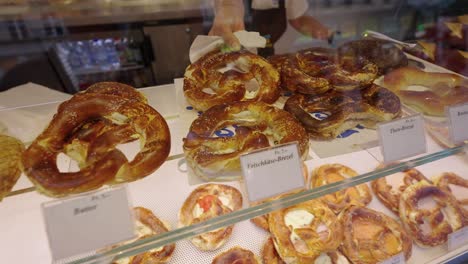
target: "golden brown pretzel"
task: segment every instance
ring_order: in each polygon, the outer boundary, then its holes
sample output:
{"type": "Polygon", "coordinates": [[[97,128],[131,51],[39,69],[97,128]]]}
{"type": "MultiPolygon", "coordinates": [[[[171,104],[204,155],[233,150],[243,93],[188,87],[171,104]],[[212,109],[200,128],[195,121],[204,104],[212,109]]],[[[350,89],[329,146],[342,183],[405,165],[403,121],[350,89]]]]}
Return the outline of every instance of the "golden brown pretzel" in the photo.
{"type": "Polygon", "coordinates": [[[194,121],[187,136],[184,140],[184,151],[187,162],[197,176],[207,179],[231,179],[239,176],[240,164],[239,156],[249,151],[274,145],[298,141],[300,155],[305,158],[308,152],[308,137],[303,127],[289,113],[261,102],[234,102],[213,107],[205,112],[194,121]],[[236,134],[232,137],[211,137],[215,131],[229,125],[237,125],[236,134]]]}
{"type": "Polygon", "coordinates": [[[261,253],[263,264],[285,264],[285,263],[281,258],[277,252],[274,245],[273,238],[269,237],[265,242],[262,248],[261,253]]]}
{"type": "Polygon", "coordinates": [[[384,214],[365,207],[352,205],[340,213],[339,219],[343,225],[344,240],[340,248],[352,263],[359,264],[378,263],[387,259],[403,251],[406,261],[410,258],[412,251],[412,243],[411,239],[400,224],[390,217],[384,214]]]}
{"type": "MultiPolygon", "coordinates": [[[[238,210],[242,208],[242,194],[235,188],[227,185],[215,184],[206,184],[198,187],[187,197],[179,213],[179,222],[181,226],[187,226],[201,222],[222,215],[238,210]]],[[[228,226],[228,227],[215,230],[191,238],[191,243],[201,250],[214,250],[222,246],[230,236],[234,226],[228,226]]]]}
{"type": "Polygon", "coordinates": [[[438,187],[424,181],[420,181],[410,186],[402,193],[399,208],[399,214],[405,228],[419,246],[424,247],[440,245],[446,242],[449,234],[463,227],[464,222],[462,209],[454,197],[449,193],[444,191],[438,187]],[[431,198],[436,202],[430,208],[425,207],[421,208],[420,200],[431,198]],[[428,233],[427,227],[431,229],[428,233]]]}
{"type": "Polygon", "coordinates": [[[337,221],[335,214],[324,204],[318,200],[312,200],[286,208],[281,209],[273,212],[268,215],[268,221],[271,234],[278,253],[283,261],[287,263],[312,263],[321,253],[336,250],[342,241],[343,233],[341,223],[337,221]]]}
{"type": "MultiPolygon", "coordinates": [[[[349,205],[360,205],[364,206],[370,203],[372,199],[372,196],[368,187],[366,184],[361,184],[356,186],[350,187],[322,197],[323,202],[328,205],[331,210],[338,214],[340,212],[349,205]]],[[[311,182],[311,188],[318,187],[350,178],[359,175],[354,170],[346,166],[339,164],[326,164],[328,165],[323,165],[313,171],[311,182]]]]}
{"type": "MultiPolygon", "coordinates": [[[[153,214],[150,210],[143,207],[134,207],[134,214],[137,222],[136,227],[137,232],[138,236],[137,239],[144,239],[153,236],[168,232],[170,228],[167,224],[163,222],[153,214]]],[[[130,257],[113,262],[113,264],[153,264],[166,263],[170,260],[175,249],[175,244],[169,244],[162,247],[153,249],[149,251],[130,257]]],[[[130,241],[134,242],[135,240],[130,241]]]]}
{"type": "Polygon", "coordinates": [[[324,48],[310,48],[293,54],[274,56],[270,58],[270,62],[281,72],[281,86],[289,90],[305,94],[317,95],[326,92],[332,88],[339,91],[349,91],[357,89],[361,89],[371,84],[377,76],[378,68],[375,64],[365,60],[356,60],[346,57],[339,57],[335,50],[324,48]]]}
{"type": "Polygon", "coordinates": [[[236,246],[236,247],[230,249],[218,255],[213,259],[212,264],[260,264],[260,262],[256,255],[249,250],[244,249],[236,246]]]}
{"type": "Polygon", "coordinates": [[[24,150],[24,146],[22,142],[15,138],[8,136],[0,134],[0,197],[0,201],[10,192],[16,183],[21,174],[22,169],[21,160],[21,155],[24,150]]]}
{"type": "Polygon", "coordinates": [[[188,103],[198,110],[204,111],[213,106],[225,103],[239,101],[262,101],[266,103],[272,103],[276,101],[280,95],[279,84],[279,74],[266,60],[259,56],[246,51],[242,51],[226,53],[222,53],[218,51],[214,51],[205,55],[197,61],[187,67],[184,77],[184,93],[188,103]],[[258,90],[252,94],[246,90],[245,83],[251,79],[256,79],[259,86],[258,90]],[[218,70],[229,64],[235,64],[240,71],[230,70],[222,73],[218,70]],[[203,90],[211,87],[212,92],[208,93],[203,90]]]}
{"type": "Polygon", "coordinates": [[[359,124],[369,128],[374,128],[378,122],[388,121],[398,117],[401,113],[401,109],[400,102],[397,96],[390,91],[382,87],[376,85],[372,85],[362,90],[351,94],[345,94],[334,91],[330,91],[324,94],[315,96],[298,94],[294,95],[287,100],[284,107],[285,110],[293,114],[302,124],[311,137],[316,139],[327,140],[333,139],[346,130],[354,127],[359,124]],[[326,113],[327,117],[323,120],[319,120],[311,116],[311,113],[326,113]]]}
{"type": "Polygon", "coordinates": [[[132,100],[128,100],[122,97],[108,94],[80,93],[60,105],[56,114],[48,126],[36,139],[23,154],[23,162],[26,174],[35,185],[38,191],[50,196],[63,196],[68,194],[84,192],[98,188],[104,184],[110,184],[127,181],[133,181],[151,174],[155,170],[164,162],[169,153],[170,147],[170,137],[168,128],[165,121],[158,112],[148,105],[132,100]],[[105,129],[87,140],[81,140],[70,148],[65,147],[78,131],[93,120],[111,124],[112,129],[105,129]],[[77,158],[81,171],[64,173],[59,171],[56,165],[57,154],[65,150],[69,156],[77,158]],[[115,145],[141,138],[142,148],[132,161],[128,161],[122,152],[115,148],[115,145]]]}
{"type": "MultiPolygon", "coordinates": [[[[463,187],[468,190],[468,180],[467,180],[456,174],[455,173],[445,172],[440,175],[436,177],[435,176],[434,184],[443,190],[452,193],[452,191],[449,185],[454,185],[458,186],[463,187]]],[[[458,199],[456,200],[460,203],[464,216],[464,220],[465,224],[468,224],[468,199],[458,199]]],[[[456,195],[455,198],[457,198],[456,195]]]]}
{"type": "Polygon", "coordinates": [[[128,100],[133,100],[138,101],[143,103],[147,103],[147,99],[144,95],[139,92],[134,88],[128,85],[116,82],[100,82],[90,86],[85,90],[79,93],[107,94],[118,96],[122,97],[128,100]]]}
{"type": "Polygon", "coordinates": [[[405,104],[418,108],[425,114],[437,116],[445,116],[445,107],[456,104],[464,103],[468,102],[468,80],[458,75],[446,73],[437,73],[427,72],[411,67],[404,67],[391,72],[384,77],[383,85],[396,93],[405,104]],[[413,85],[419,85],[427,88],[426,90],[418,91],[408,89],[413,85]]]}
{"type": "MultiPolygon", "coordinates": [[[[399,205],[401,193],[409,186],[419,181],[425,181],[430,182],[421,172],[416,169],[412,168],[407,170],[394,174],[384,177],[378,179],[371,182],[371,186],[374,192],[377,197],[386,207],[394,212],[398,215],[399,213],[399,205]],[[387,183],[387,179],[392,178],[398,177],[403,176],[402,182],[396,189],[387,183]]],[[[381,165],[379,168],[383,168],[381,165]]]]}

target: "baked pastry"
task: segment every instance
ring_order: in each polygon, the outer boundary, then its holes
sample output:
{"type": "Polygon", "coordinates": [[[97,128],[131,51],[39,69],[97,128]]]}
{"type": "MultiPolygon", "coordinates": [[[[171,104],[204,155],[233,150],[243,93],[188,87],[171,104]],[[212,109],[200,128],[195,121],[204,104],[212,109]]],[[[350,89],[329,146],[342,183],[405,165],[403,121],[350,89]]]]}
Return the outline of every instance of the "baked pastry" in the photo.
{"type": "Polygon", "coordinates": [[[22,167],[21,162],[21,155],[24,150],[24,146],[22,142],[12,137],[0,134],[0,195],[0,202],[8,194],[9,194],[13,187],[16,183],[21,174],[22,167]]]}
{"type": "Polygon", "coordinates": [[[285,264],[285,263],[281,258],[277,252],[275,247],[274,244],[272,237],[269,237],[265,242],[262,248],[261,253],[263,264],[285,264]]]}
{"type": "MultiPolygon", "coordinates": [[[[208,220],[209,219],[235,211],[242,208],[242,194],[235,188],[227,185],[215,184],[206,184],[198,187],[187,197],[179,212],[179,220],[180,226],[187,226],[208,220]]],[[[189,240],[199,249],[205,251],[214,250],[222,246],[230,236],[234,226],[229,226],[195,236],[189,240]]]]}
{"type": "Polygon", "coordinates": [[[305,94],[317,95],[326,92],[331,89],[342,91],[349,91],[357,89],[361,89],[371,84],[377,76],[378,68],[375,64],[364,59],[359,60],[355,60],[351,57],[340,57],[334,49],[318,48],[313,48],[300,51],[294,54],[276,56],[270,57],[270,62],[280,71],[281,77],[281,86],[289,90],[305,94]]]}
{"type": "Polygon", "coordinates": [[[216,50],[205,55],[194,63],[188,66],[184,75],[184,83],[183,90],[188,103],[198,110],[204,111],[213,106],[225,103],[239,101],[262,101],[266,103],[272,103],[276,101],[280,94],[279,86],[280,76],[276,69],[261,57],[245,50],[236,52],[222,53],[216,50]],[[259,86],[256,91],[248,91],[245,84],[252,79],[256,80],[259,86]],[[230,69],[224,72],[218,70],[230,64],[234,64],[239,70],[230,69]]]}
{"type": "MultiPolygon", "coordinates": [[[[377,197],[387,208],[391,210],[398,215],[399,213],[399,205],[401,193],[409,186],[417,182],[421,181],[425,181],[430,182],[421,172],[416,169],[412,168],[401,172],[377,179],[371,182],[371,186],[374,193],[377,197]],[[394,183],[398,178],[398,187],[387,183],[387,179],[394,183]]],[[[383,168],[381,165],[379,168],[383,168]]]]}
{"type": "MultiPolygon", "coordinates": [[[[447,192],[449,192],[453,194],[450,185],[458,186],[460,188],[464,188],[464,190],[468,191],[468,180],[463,178],[460,176],[454,173],[447,172],[435,177],[434,184],[443,190],[447,192]]],[[[468,224],[468,199],[459,199],[454,195],[461,207],[463,212],[465,225],[468,224]]]]}
{"type": "Polygon", "coordinates": [[[403,252],[406,260],[410,258],[412,251],[412,242],[410,237],[399,223],[392,218],[384,214],[365,207],[352,205],[340,213],[339,220],[343,225],[344,240],[340,248],[344,255],[353,263],[357,264],[374,263],[378,263],[387,259],[399,253],[403,252]]]}
{"type": "Polygon", "coordinates": [[[392,43],[388,41],[376,39],[361,39],[347,42],[338,47],[338,51],[339,57],[349,57],[357,61],[364,59],[373,63],[376,64],[379,70],[379,75],[382,75],[390,71],[400,67],[406,66],[408,63],[407,57],[405,56],[404,52],[392,43]]]}
{"type": "Polygon", "coordinates": [[[159,113],[140,99],[128,99],[122,96],[109,94],[106,84],[102,93],[95,91],[75,94],[71,99],[60,104],[57,112],[48,126],[35,140],[23,154],[22,159],[26,174],[39,192],[49,196],[61,196],[93,190],[98,188],[105,184],[112,184],[137,180],[154,172],[166,159],[170,150],[170,136],[167,124],[159,113]],[[63,152],[77,161],[81,170],[77,172],[59,172],[56,163],[57,154],[63,152]],[[141,150],[132,161],[128,161],[122,152],[115,148],[116,145],[132,141],[138,139],[142,143],[141,150]]]}
{"type": "Polygon", "coordinates": [[[464,219],[462,209],[454,197],[449,193],[444,191],[438,187],[425,181],[421,181],[406,188],[401,196],[399,208],[399,214],[404,227],[418,245],[422,247],[429,247],[439,245],[446,242],[449,234],[463,227],[464,225],[464,219]],[[421,205],[420,202],[424,199],[430,199],[434,202],[428,205],[421,205]]]}
{"type": "Polygon", "coordinates": [[[437,73],[427,72],[411,67],[404,67],[391,72],[385,76],[383,82],[384,86],[395,92],[404,103],[410,106],[417,108],[425,114],[437,116],[444,116],[446,106],[468,102],[468,80],[458,75],[446,73],[437,73]],[[427,89],[422,91],[410,90],[409,88],[413,85],[425,86],[427,89]]]}
{"type": "Polygon", "coordinates": [[[236,247],[232,248],[227,251],[220,254],[213,259],[212,264],[259,264],[261,263],[255,254],[248,250],[244,249],[240,247],[236,247]]]}
{"type": "MultiPolygon", "coordinates": [[[[166,223],[157,218],[150,210],[142,207],[134,207],[134,213],[136,220],[136,224],[137,238],[126,243],[130,243],[136,240],[142,239],[161,234],[170,231],[170,226],[166,223]]],[[[166,263],[170,260],[175,249],[175,244],[170,244],[162,247],[156,248],[151,250],[131,257],[120,259],[118,261],[114,261],[113,264],[140,264],[149,263],[153,264],[166,263]]]]}
{"type": "Polygon", "coordinates": [[[341,223],[337,221],[335,214],[323,203],[318,200],[311,200],[306,202],[272,212],[268,216],[269,228],[277,251],[282,260],[286,263],[311,263],[317,259],[322,253],[336,250],[341,243],[343,236],[343,232],[341,223]]]}
{"type": "Polygon", "coordinates": [[[198,117],[192,124],[183,146],[187,163],[196,175],[207,180],[223,180],[239,178],[240,170],[240,164],[239,155],[257,149],[297,141],[301,157],[305,159],[308,152],[308,137],[304,129],[297,120],[287,112],[261,102],[234,102],[213,107],[198,117]],[[236,125],[236,134],[232,137],[212,137],[215,131],[229,125],[236,125]]]}
{"type": "MultiPolygon", "coordinates": [[[[326,205],[337,214],[345,208],[350,205],[360,205],[364,206],[370,203],[372,199],[372,196],[366,183],[344,189],[331,194],[327,194],[321,198],[326,205]]],[[[339,164],[327,164],[321,166],[313,171],[311,179],[311,188],[318,187],[340,181],[357,176],[359,174],[347,166],[339,164]]]]}
{"type": "Polygon", "coordinates": [[[347,129],[353,128],[359,124],[369,128],[375,128],[377,123],[391,120],[401,115],[401,107],[399,98],[393,93],[387,89],[374,84],[362,90],[349,94],[332,91],[316,96],[296,94],[289,98],[285,104],[284,109],[294,115],[302,124],[310,136],[315,139],[324,140],[330,140],[335,138],[347,129]],[[315,118],[309,113],[326,113],[327,117],[321,120],[315,118]]]}

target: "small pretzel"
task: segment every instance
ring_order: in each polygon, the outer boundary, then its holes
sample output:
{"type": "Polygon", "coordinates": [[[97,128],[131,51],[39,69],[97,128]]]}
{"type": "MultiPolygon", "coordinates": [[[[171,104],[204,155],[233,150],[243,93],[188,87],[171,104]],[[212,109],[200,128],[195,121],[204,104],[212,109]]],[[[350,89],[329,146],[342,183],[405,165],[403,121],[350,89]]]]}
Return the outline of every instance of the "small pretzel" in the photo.
{"type": "Polygon", "coordinates": [[[56,114],[48,126],[36,139],[23,154],[22,159],[27,176],[35,185],[38,191],[49,196],[61,196],[93,190],[98,188],[105,184],[112,184],[137,180],[150,174],[158,168],[165,160],[169,153],[170,147],[170,139],[169,130],[166,122],[158,112],[148,105],[140,102],[141,99],[133,100],[107,93],[87,92],[77,94],[60,105],[56,114]],[[80,166],[80,172],[59,172],[56,163],[57,154],[64,152],[72,158],[76,158],[80,166]],[[128,161],[122,152],[114,147],[119,144],[135,140],[140,139],[142,143],[142,148],[132,161],[128,161]],[[94,133],[82,134],[83,130],[94,133]]]}
{"type": "MultiPolygon", "coordinates": [[[[451,189],[450,188],[450,184],[462,187],[466,189],[468,189],[468,180],[465,179],[458,175],[454,173],[447,172],[435,177],[434,184],[443,190],[453,194],[451,189]]],[[[466,224],[468,224],[468,199],[458,199],[456,200],[460,203],[464,216],[465,225],[466,224]]]]}
{"type": "Polygon", "coordinates": [[[286,208],[275,211],[268,215],[269,228],[277,251],[283,261],[287,263],[312,263],[321,253],[336,250],[341,243],[343,235],[341,223],[337,221],[335,214],[324,204],[318,200],[312,200],[286,208]],[[304,219],[300,222],[290,219],[304,219]]]}
{"type": "Polygon", "coordinates": [[[360,91],[350,94],[344,94],[336,91],[332,91],[316,96],[296,94],[289,98],[285,104],[284,109],[294,115],[303,125],[312,138],[323,140],[329,140],[335,138],[347,129],[353,128],[359,124],[369,128],[374,128],[378,122],[388,121],[398,117],[401,113],[400,101],[397,96],[390,91],[382,87],[376,85],[373,85],[360,91]],[[315,119],[310,113],[318,113],[316,112],[328,114],[326,118],[322,120],[315,119]]]}
{"type": "Polygon", "coordinates": [[[257,256],[249,250],[244,249],[240,247],[234,247],[220,254],[213,259],[212,264],[259,264],[261,263],[257,256]]]}
{"type": "MultiPolygon", "coordinates": [[[[341,212],[343,209],[352,204],[365,206],[371,202],[372,196],[368,187],[366,184],[361,184],[356,186],[347,188],[334,193],[325,195],[321,200],[328,205],[330,209],[337,213],[341,212]]],[[[313,171],[311,182],[311,188],[318,187],[350,178],[354,177],[358,175],[354,170],[346,166],[338,164],[330,164],[326,165],[323,165],[313,171]]]]}
{"type": "Polygon", "coordinates": [[[211,108],[196,119],[192,124],[189,132],[184,141],[184,151],[187,162],[197,176],[208,180],[217,179],[224,180],[239,177],[240,169],[239,155],[257,149],[297,141],[302,158],[306,158],[308,151],[308,137],[303,127],[287,112],[261,102],[234,102],[234,103],[219,105],[211,108]],[[217,138],[211,137],[215,131],[229,125],[237,125],[236,134],[232,137],[221,137],[217,138]]]}
{"type": "Polygon", "coordinates": [[[280,95],[279,84],[279,74],[266,60],[259,56],[246,51],[242,51],[226,53],[222,53],[217,50],[207,54],[194,63],[187,67],[184,77],[184,93],[188,102],[196,109],[204,111],[213,106],[225,103],[239,101],[262,101],[266,103],[272,103],[276,101],[280,95]],[[245,82],[255,79],[259,85],[258,91],[251,93],[246,91],[245,82]],[[233,63],[240,71],[230,70],[223,73],[219,71],[222,67],[233,63]],[[213,93],[208,93],[203,90],[210,87],[213,93]]]}
{"type": "MultiPolygon", "coordinates": [[[[377,197],[386,207],[394,212],[398,215],[399,213],[399,205],[401,193],[409,186],[417,182],[421,181],[425,181],[430,182],[421,172],[416,169],[412,168],[402,172],[384,177],[378,179],[371,182],[371,186],[374,192],[377,197]],[[395,188],[388,184],[386,179],[392,177],[397,177],[399,176],[403,176],[403,180],[401,185],[395,188]]],[[[379,168],[383,168],[381,165],[379,168]]]]}
{"type": "MultiPolygon", "coordinates": [[[[142,207],[134,207],[134,212],[137,223],[138,239],[143,239],[160,234],[164,233],[169,231],[169,227],[152,213],[150,210],[142,207]]],[[[162,247],[127,258],[112,262],[112,264],[122,264],[126,263],[130,264],[149,263],[167,263],[171,258],[175,249],[175,244],[169,244],[162,247]]]]}
{"type": "MultiPolygon", "coordinates": [[[[187,226],[208,220],[209,219],[235,211],[242,208],[242,194],[235,188],[230,186],[217,184],[206,184],[198,187],[187,197],[179,212],[179,222],[181,226],[187,226]]],[[[191,238],[191,242],[198,248],[205,251],[214,250],[222,246],[230,236],[234,226],[228,226],[228,227],[215,230],[191,238]]]]}
{"type": "Polygon", "coordinates": [[[424,181],[420,181],[410,186],[402,193],[399,206],[399,214],[405,228],[412,237],[416,243],[422,247],[427,247],[439,245],[446,242],[449,234],[463,227],[464,225],[463,213],[461,208],[455,198],[449,193],[444,191],[436,186],[424,181]],[[436,205],[432,208],[428,209],[424,208],[419,208],[418,201],[430,197],[435,201],[436,205]],[[431,230],[428,232],[422,225],[428,225],[431,230]]]}
{"type": "Polygon", "coordinates": [[[468,102],[468,80],[458,75],[447,73],[439,73],[427,72],[411,67],[404,67],[391,72],[384,77],[383,85],[397,94],[404,103],[414,107],[429,115],[438,116],[445,116],[445,107],[452,105],[464,103],[468,102]],[[421,91],[409,90],[412,85],[426,86],[426,90],[421,91]]]}
{"type": "Polygon", "coordinates": [[[350,261],[357,264],[378,263],[402,252],[403,252],[406,260],[410,258],[412,250],[412,241],[403,228],[397,221],[384,214],[365,207],[352,205],[341,212],[339,216],[339,220],[343,225],[344,240],[340,248],[350,261]]]}

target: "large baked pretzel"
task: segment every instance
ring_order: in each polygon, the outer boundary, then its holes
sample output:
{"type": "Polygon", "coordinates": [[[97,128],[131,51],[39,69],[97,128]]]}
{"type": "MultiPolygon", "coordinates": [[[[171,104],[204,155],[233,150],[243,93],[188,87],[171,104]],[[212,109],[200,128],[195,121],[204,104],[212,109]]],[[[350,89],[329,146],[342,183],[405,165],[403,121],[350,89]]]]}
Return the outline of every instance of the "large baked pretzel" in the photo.
{"type": "Polygon", "coordinates": [[[277,251],[283,261],[287,263],[313,263],[318,256],[322,253],[336,250],[342,241],[343,235],[342,225],[337,219],[334,213],[324,204],[318,200],[311,200],[306,202],[286,208],[275,211],[268,215],[269,228],[277,251]],[[312,215],[309,223],[301,223],[301,225],[296,227],[287,224],[287,217],[298,212],[312,215]]]}
{"type": "Polygon", "coordinates": [[[60,105],[57,112],[48,126],[36,139],[23,154],[23,161],[25,172],[30,179],[36,186],[38,191],[50,196],[61,196],[93,190],[103,185],[136,180],[150,174],[160,166],[168,156],[170,148],[170,137],[168,128],[165,121],[158,112],[148,105],[137,100],[130,100],[120,96],[103,93],[90,92],[77,94],[60,105]],[[80,172],[59,172],[56,163],[57,155],[62,152],[66,152],[70,156],[76,158],[80,166],[80,172]],[[140,138],[141,150],[132,161],[128,161],[122,152],[115,148],[118,144],[132,141],[140,138]],[[82,129],[91,133],[81,134],[82,129]],[[71,147],[66,146],[71,143],[71,147]]]}
{"type": "MultiPolygon", "coordinates": [[[[460,176],[454,173],[448,172],[446,172],[439,175],[435,177],[434,184],[443,190],[452,193],[452,191],[450,187],[450,185],[454,185],[465,189],[465,191],[468,190],[468,180],[463,178],[460,176]]],[[[464,220],[465,224],[468,224],[468,199],[458,199],[455,195],[455,197],[460,204],[462,210],[464,215],[464,220]]]]}
{"type": "Polygon", "coordinates": [[[421,181],[410,186],[402,193],[399,206],[399,214],[405,228],[412,237],[416,243],[422,247],[434,246],[442,244],[446,242],[449,234],[463,227],[464,225],[464,218],[462,209],[454,197],[449,193],[425,181],[421,181]],[[433,208],[419,208],[419,201],[428,197],[432,198],[436,204],[433,208]],[[423,229],[423,225],[428,225],[431,230],[427,232],[427,227],[423,229]]]}
{"type": "MultiPolygon", "coordinates": [[[[364,206],[370,203],[372,199],[372,196],[368,187],[365,183],[344,189],[331,194],[328,194],[321,198],[324,203],[337,214],[351,204],[364,206]]],[[[354,177],[358,175],[354,170],[346,166],[339,164],[325,164],[314,170],[311,179],[311,188],[318,187],[350,178],[354,177]]]]}
{"type": "Polygon", "coordinates": [[[335,50],[323,48],[311,48],[292,54],[272,56],[269,61],[281,72],[281,86],[286,89],[299,92],[299,93],[316,95],[321,94],[332,88],[338,91],[349,91],[357,89],[361,89],[371,84],[377,76],[378,68],[375,64],[365,60],[356,60],[346,57],[339,57],[335,50]]]}
{"type": "Polygon", "coordinates": [[[397,117],[401,114],[401,110],[399,98],[389,90],[374,84],[362,90],[344,94],[336,91],[332,91],[316,96],[311,95],[295,94],[286,101],[284,109],[294,115],[302,124],[312,138],[326,140],[330,140],[335,138],[347,129],[353,128],[359,124],[369,128],[374,128],[378,122],[388,121],[397,117]],[[327,117],[323,120],[319,120],[310,115],[312,113],[326,113],[327,117]]]}
{"type": "Polygon", "coordinates": [[[411,67],[404,67],[393,71],[385,75],[383,85],[397,94],[404,103],[417,108],[428,115],[441,116],[445,116],[445,107],[452,105],[464,103],[468,102],[468,79],[462,77],[458,75],[447,73],[441,73],[427,72],[411,67]],[[410,86],[416,85],[425,87],[425,90],[412,90],[410,86]]]}
{"type": "Polygon", "coordinates": [[[361,264],[365,264],[378,263],[387,259],[403,251],[406,261],[410,258],[412,250],[412,243],[411,239],[400,224],[395,220],[384,214],[365,207],[352,205],[340,213],[339,220],[343,226],[344,239],[340,248],[345,255],[350,259],[352,263],[361,264]]]}
{"type": "Polygon", "coordinates": [[[276,101],[280,95],[279,84],[279,74],[266,60],[259,56],[246,51],[242,51],[226,53],[222,53],[218,51],[214,51],[205,55],[194,63],[188,66],[184,75],[184,93],[188,103],[197,109],[203,111],[215,105],[231,102],[240,101],[262,101],[268,103],[272,103],[276,101]],[[259,86],[258,91],[249,92],[246,88],[246,82],[254,79],[256,80],[259,86]],[[224,72],[218,71],[230,64],[234,64],[238,70],[231,69],[224,72]],[[212,90],[209,92],[205,91],[208,88],[212,90]]]}
{"type": "Polygon", "coordinates": [[[305,159],[308,152],[308,137],[303,127],[289,113],[261,102],[235,102],[228,104],[214,106],[197,118],[192,124],[183,146],[188,165],[192,168],[196,175],[205,179],[226,179],[240,176],[240,163],[239,156],[246,152],[275,145],[298,141],[300,155],[305,159]],[[232,137],[211,137],[215,131],[230,125],[237,125],[236,134],[232,137]]]}

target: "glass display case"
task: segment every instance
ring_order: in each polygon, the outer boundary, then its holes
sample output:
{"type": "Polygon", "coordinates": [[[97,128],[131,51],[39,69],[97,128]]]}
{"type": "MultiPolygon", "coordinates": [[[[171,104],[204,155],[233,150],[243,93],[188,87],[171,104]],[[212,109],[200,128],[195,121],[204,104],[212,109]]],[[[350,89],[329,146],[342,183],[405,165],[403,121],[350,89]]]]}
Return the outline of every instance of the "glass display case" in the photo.
{"type": "MultiPolygon", "coordinates": [[[[8,1],[0,4],[0,233],[5,262],[26,263],[411,263],[464,263],[468,261],[467,152],[468,128],[467,29],[468,6],[462,1],[276,1],[174,1],[8,1]],[[75,229],[63,214],[49,216],[44,207],[92,197],[124,187],[128,196],[128,204],[117,204],[132,216],[133,239],[122,239],[70,255],[56,252],[50,228],[75,229]]],[[[114,211],[89,223],[91,231],[102,223],[119,233],[122,226],[114,211]]],[[[76,234],[58,243],[69,249],[82,247],[72,240],[96,242],[99,230],[94,234],[76,234]]],[[[68,208],[75,219],[101,206],[68,208]]]]}

